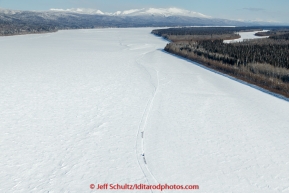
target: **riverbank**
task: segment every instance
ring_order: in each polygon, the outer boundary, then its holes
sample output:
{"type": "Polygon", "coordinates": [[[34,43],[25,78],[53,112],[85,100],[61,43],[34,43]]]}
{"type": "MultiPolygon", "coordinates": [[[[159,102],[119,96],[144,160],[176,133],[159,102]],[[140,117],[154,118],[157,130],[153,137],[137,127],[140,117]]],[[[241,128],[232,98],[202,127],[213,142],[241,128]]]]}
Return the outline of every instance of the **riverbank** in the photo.
{"type": "MultiPolygon", "coordinates": [[[[254,36],[255,32],[245,32],[233,33],[242,36],[237,40],[209,39],[210,37],[214,37],[214,33],[222,33],[224,30],[227,34],[227,29],[222,29],[218,31],[218,29],[200,29],[200,32],[195,29],[191,32],[186,28],[186,33],[191,33],[191,37],[196,33],[199,37],[205,36],[207,38],[192,38],[189,40],[179,41],[174,41],[177,39],[173,37],[172,42],[166,45],[165,50],[170,53],[175,54],[199,63],[205,66],[213,69],[246,82],[260,87],[267,90],[284,96],[289,98],[289,64],[288,55],[289,41],[280,39],[276,40],[272,38],[260,37],[254,36]],[[204,31],[205,35],[199,34],[204,31]],[[212,36],[207,34],[212,33],[212,36]]],[[[180,37],[183,37],[181,29],[179,31],[167,30],[162,31],[158,34],[167,38],[172,37],[172,35],[167,35],[168,31],[171,33],[177,33],[181,34],[180,37]]],[[[259,32],[260,33],[264,33],[267,31],[259,32]]]]}

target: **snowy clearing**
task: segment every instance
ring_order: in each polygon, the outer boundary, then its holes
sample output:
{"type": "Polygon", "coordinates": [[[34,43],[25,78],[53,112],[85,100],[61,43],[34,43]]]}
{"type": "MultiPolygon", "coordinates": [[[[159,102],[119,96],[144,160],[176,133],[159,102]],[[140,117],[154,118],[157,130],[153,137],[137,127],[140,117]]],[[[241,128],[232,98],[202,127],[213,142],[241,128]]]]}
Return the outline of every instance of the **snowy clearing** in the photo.
{"type": "MultiPolygon", "coordinates": [[[[89,188],[90,184],[116,183],[121,184],[162,184],[199,185],[200,189],[195,192],[249,192],[260,193],[289,191],[289,139],[289,103],[285,101],[213,72],[187,61],[164,52],[163,49],[167,42],[162,39],[150,34],[152,28],[140,28],[138,29],[107,29],[62,31],[51,34],[17,36],[0,38],[1,61],[0,66],[0,132],[0,192],[98,192],[89,188]]],[[[104,190],[102,192],[130,192],[104,190]]],[[[139,190],[134,192],[159,192],[139,190]]],[[[162,192],[184,192],[175,190],[162,192]]]]}

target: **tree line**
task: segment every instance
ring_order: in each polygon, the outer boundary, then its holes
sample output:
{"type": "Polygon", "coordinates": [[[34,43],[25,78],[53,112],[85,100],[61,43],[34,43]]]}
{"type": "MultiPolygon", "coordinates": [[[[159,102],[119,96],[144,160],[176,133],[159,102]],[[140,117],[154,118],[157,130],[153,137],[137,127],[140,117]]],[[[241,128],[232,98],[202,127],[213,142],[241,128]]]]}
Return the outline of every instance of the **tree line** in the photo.
{"type": "Polygon", "coordinates": [[[288,38],[289,34],[283,25],[282,27],[271,29],[273,31],[265,32],[267,35],[270,34],[269,38],[249,40],[237,43],[224,43],[224,38],[214,39],[213,37],[222,34],[236,34],[241,31],[245,30],[249,31],[257,28],[253,27],[235,28],[234,29],[228,28],[187,28],[182,31],[182,27],[174,30],[168,29],[155,31],[151,32],[164,37],[166,37],[172,41],[165,47],[165,51],[179,55],[200,63],[214,69],[259,86],[272,91],[283,95],[289,97],[289,42],[288,38]],[[202,35],[206,38],[199,39],[202,35]],[[182,37],[187,37],[187,39],[181,38],[182,37]],[[178,35],[179,39],[176,38],[178,35]]]}

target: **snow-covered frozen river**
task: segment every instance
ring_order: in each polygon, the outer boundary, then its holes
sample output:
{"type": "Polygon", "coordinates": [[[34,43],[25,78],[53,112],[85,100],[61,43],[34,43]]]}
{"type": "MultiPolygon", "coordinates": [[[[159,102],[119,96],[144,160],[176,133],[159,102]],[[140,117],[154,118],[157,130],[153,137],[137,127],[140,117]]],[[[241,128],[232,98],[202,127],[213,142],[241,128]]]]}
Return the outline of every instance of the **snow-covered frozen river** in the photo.
{"type": "MultiPolygon", "coordinates": [[[[61,31],[56,33],[7,37],[0,37],[1,60],[0,65],[0,192],[97,192],[90,189],[90,184],[112,183],[117,184],[162,184],[199,185],[197,192],[249,192],[260,193],[289,191],[289,125],[289,103],[285,101],[205,69],[195,64],[164,52],[166,41],[150,34],[151,28],[137,29],[106,29],[61,31]]],[[[104,190],[100,192],[129,192],[127,191],[104,190]]],[[[184,192],[181,190],[166,190],[162,192],[184,192]]],[[[139,190],[134,192],[152,192],[139,190]]]]}
{"type": "Polygon", "coordinates": [[[245,40],[254,39],[267,38],[270,36],[256,36],[255,34],[259,32],[266,32],[270,30],[263,30],[261,31],[245,32],[240,32],[238,33],[241,37],[237,39],[229,40],[224,40],[224,43],[228,43],[241,42],[245,40]]]}

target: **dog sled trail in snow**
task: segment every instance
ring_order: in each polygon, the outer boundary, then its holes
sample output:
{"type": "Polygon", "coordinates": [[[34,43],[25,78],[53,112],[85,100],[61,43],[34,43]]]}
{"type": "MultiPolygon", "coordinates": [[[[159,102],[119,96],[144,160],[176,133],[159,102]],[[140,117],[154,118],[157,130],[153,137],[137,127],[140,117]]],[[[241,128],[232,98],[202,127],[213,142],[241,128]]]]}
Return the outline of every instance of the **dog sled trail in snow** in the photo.
{"type": "MultiPolygon", "coordinates": [[[[139,165],[145,176],[147,180],[148,185],[159,185],[159,183],[150,170],[147,164],[146,158],[145,155],[145,150],[144,146],[145,142],[145,129],[147,124],[148,118],[149,120],[151,110],[154,103],[154,100],[158,91],[159,85],[159,72],[154,69],[149,69],[155,71],[156,79],[156,84],[153,79],[151,74],[148,69],[145,70],[150,74],[150,76],[151,82],[154,87],[154,92],[152,96],[148,101],[143,113],[143,115],[139,125],[138,131],[136,139],[136,153],[139,165]]],[[[138,62],[149,52],[143,54],[140,58],[136,60],[136,63],[140,65],[140,67],[145,68],[148,68],[138,62]]],[[[151,192],[162,192],[159,190],[151,190],[151,192]]],[[[163,192],[165,192],[164,189],[163,192]]]]}
{"type": "MultiPolygon", "coordinates": [[[[289,106],[287,102],[205,69],[190,62],[162,51],[167,42],[162,39],[150,34],[152,28],[108,29],[60,31],[49,36],[32,35],[8,37],[1,37],[0,89],[0,143],[0,192],[93,192],[88,185],[109,183],[118,184],[161,184],[200,185],[199,192],[288,192],[289,171],[288,150],[289,106]],[[141,155],[144,153],[146,165],[141,155]]],[[[138,190],[138,192],[159,192],[154,190],[138,190]]],[[[180,190],[164,190],[168,192],[183,192],[180,190]]]]}

